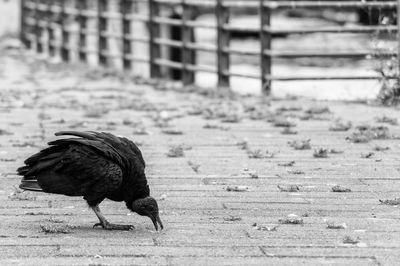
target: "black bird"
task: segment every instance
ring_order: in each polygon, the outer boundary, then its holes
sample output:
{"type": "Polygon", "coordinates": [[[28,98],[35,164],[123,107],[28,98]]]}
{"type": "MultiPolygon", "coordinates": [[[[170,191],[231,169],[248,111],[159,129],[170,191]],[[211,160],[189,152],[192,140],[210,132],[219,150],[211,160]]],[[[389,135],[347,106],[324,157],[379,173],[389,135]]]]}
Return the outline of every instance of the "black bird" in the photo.
{"type": "Polygon", "coordinates": [[[24,161],[25,165],[17,169],[18,174],[23,176],[20,186],[21,189],[74,196],[82,196],[93,210],[97,216],[100,222],[93,226],[100,226],[109,230],[130,230],[134,226],[114,224],[108,222],[100,211],[99,204],[106,198],[115,201],[125,201],[127,208],[140,215],[149,217],[158,231],[158,224],[163,230],[163,225],[160,219],[156,200],[150,196],[150,191],[144,171],[145,163],[140,150],[133,142],[125,138],[115,136],[109,133],[92,132],[62,131],[55,133],[56,136],[69,135],[76,137],[56,140],[48,143],[50,146],[35,154],[24,161]]]}

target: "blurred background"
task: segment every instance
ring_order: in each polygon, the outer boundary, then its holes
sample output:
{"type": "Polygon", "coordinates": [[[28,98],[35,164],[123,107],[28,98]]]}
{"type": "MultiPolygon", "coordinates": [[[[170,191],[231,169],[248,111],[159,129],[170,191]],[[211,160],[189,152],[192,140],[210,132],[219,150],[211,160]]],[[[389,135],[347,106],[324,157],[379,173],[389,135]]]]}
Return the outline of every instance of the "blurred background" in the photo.
{"type": "Polygon", "coordinates": [[[20,28],[19,17],[20,19],[20,0],[0,0],[0,35],[1,37],[8,36],[18,36],[18,32],[20,28]]]}
{"type": "MultiPolygon", "coordinates": [[[[395,53],[397,48],[396,33],[389,31],[347,33],[275,34],[270,44],[276,52],[310,53],[309,57],[279,57],[273,59],[272,75],[281,77],[300,76],[345,76],[350,74],[357,76],[379,76],[392,74],[396,59],[381,56],[386,53],[395,53]],[[361,53],[371,51],[367,56],[349,57],[343,58],[310,56],[315,53],[330,54],[343,51],[347,53],[361,53]]],[[[389,27],[395,25],[395,8],[323,8],[317,9],[297,8],[272,11],[270,26],[281,31],[297,29],[310,29],[336,27],[378,26],[389,27]]],[[[337,100],[363,100],[376,98],[382,86],[381,80],[374,79],[358,80],[334,80],[324,81],[312,80],[274,81],[272,90],[277,97],[291,94],[320,99],[337,100]]],[[[249,8],[239,6],[230,9],[230,26],[234,28],[230,33],[230,50],[260,51],[260,40],[259,36],[260,14],[256,7],[249,8]]],[[[231,54],[230,57],[230,71],[239,75],[230,77],[230,87],[236,92],[243,94],[261,94],[260,79],[245,77],[260,74],[260,55],[231,54]]],[[[18,36],[20,1],[12,1],[0,0],[0,35],[4,37],[11,36],[18,36]]],[[[214,45],[217,41],[217,31],[210,27],[194,27],[193,38],[197,45],[214,45]]],[[[217,87],[217,75],[206,71],[197,71],[194,75],[195,84],[204,87],[217,87]]],[[[200,50],[194,52],[195,63],[202,66],[217,66],[217,60],[215,52],[200,50]]],[[[191,18],[197,22],[212,25],[217,23],[214,10],[198,8],[191,18]]],[[[79,27],[77,19],[69,18],[70,37],[72,46],[79,44],[79,27]]],[[[148,37],[148,24],[134,21],[131,23],[133,36],[148,37]]],[[[132,43],[132,55],[142,59],[149,51],[147,42],[132,43]]],[[[134,75],[149,77],[149,64],[140,61],[134,63],[133,71],[134,75]]],[[[122,43],[120,39],[111,38],[107,41],[110,53],[121,53],[122,43]]],[[[161,10],[162,17],[178,19],[181,15],[179,9],[169,7],[161,10]]],[[[144,0],[134,4],[134,14],[148,15],[147,4],[144,0]]],[[[161,25],[161,38],[170,39],[174,27],[169,25],[161,25]]],[[[107,26],[109,32],[121,32],[121,21],[111,21],[107,26]]],[[[169,44],[161,46],[163,56],[169,58],[173,52],[169,44]]],[[[87,36],[87,46],[97,47],[97,35],[87,36]]],[[[109,1],[109,11],[118,11],[118,1],[109,1]]],[[[97,65],[97,55],[88,55],[88,64],[97,65]]],[[[121,60],[110,58],[110,64],[117,68],[121,68],[121,60]]],[[[97,28],[97,22],[89,19],[87,23],[89,28],[97,28]]],[[[78,53],[71,53],[71,61],[78,61],[78,53]]],[[[164,76],[169,70],[165,65],[162,69],[164,76]]],[[[41,38],[49,38],[44,31],[41,38]]],[[[56,38],[62,34],[55,32],[56,38]]]]}

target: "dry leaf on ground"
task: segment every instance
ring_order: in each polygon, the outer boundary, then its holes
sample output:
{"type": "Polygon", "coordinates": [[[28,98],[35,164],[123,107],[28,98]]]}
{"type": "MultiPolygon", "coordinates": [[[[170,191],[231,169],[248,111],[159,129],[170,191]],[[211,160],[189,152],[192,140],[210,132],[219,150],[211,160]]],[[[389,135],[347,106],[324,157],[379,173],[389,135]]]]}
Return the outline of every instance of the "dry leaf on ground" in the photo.
{"type": "Polygon", "coordinates": [[[348,188],[338,185],[336,185],[332,187],[331,190],[333,192],[345,193],[346,192],[351,192],[351,190],[352,189],[348,188]]]}
{"type": "Polygon", "coordinates": [[[310,143],[311,139],[306,139],[308,140],[296,140],[290,141],[288,142],[289,146],[297,150],[306,150],[311,149],[311,145],[310,143]]]}

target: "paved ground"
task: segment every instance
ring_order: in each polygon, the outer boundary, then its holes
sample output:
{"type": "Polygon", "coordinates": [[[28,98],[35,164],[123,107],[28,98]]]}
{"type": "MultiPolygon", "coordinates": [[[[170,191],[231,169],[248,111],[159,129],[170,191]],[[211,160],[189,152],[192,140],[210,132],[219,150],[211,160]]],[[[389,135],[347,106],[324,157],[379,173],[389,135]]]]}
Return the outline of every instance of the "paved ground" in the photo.
{"type": "Polygon", "coordinates": [[[370,106],[358,103],[326,102],[313,102],[302,99],[262,100],[258,98],[222,99],[215,95],[204,95],[165,91],[165,86],[136,85],[113,74],[102,71],[87,71],[83,66],[66,67],[47,64],[15,51],[2,51],[0,57],[1,130],[0,143],[0,217],[0,265],[288,265],[400,265],[400,216],[397,198],[400,194],[400,140],[392,137],[400,135],[400,126],[377,123],[375,117],[400,117],[400,110],[370,106]],[[113,232],[91,227],[98,220],[82,199],[61,196],[22,192],[15,189],[20,179],[14,172],[25,158],[54,138],[53,133],[61,129],[102,130],[129,137],[140,145],[147,163],[147,173],[153,196],[158,199],[165,228],[163,232],[155,232],[149,220],[130,213],[123,204],[106,201],[101,205],[110,222],[133,223],[137,229],[127,232],[113,232]],[[352,122],[353,127],[347,131],[329,131],[335,117],[352,122]],[[369,142],[355,143],[346,139],[356,131],[355,127],[362,124],[388,127],[362,130],[357,139],[369,142]],[[296,150],[288,145],[288,141],[310,139],[311,150],[296,150]],[[333,149],[340,154],[328,153],[328,158],[313,158],[313,152],[319,148],[333,149]],[[281,134],[282,128],[273,125],[296,123],[293,129],[299,134],[291,135],[281,134]],[[184,157],[171,157],[167,156],[171,145],[182,145],[175,148],[174,155],[183,150],[184,157]],[[339,185],[351,192],[332,192],[334,185],[339,185]],[[318,111],[315,106],[329,108],[330,112],[318,111]]]}

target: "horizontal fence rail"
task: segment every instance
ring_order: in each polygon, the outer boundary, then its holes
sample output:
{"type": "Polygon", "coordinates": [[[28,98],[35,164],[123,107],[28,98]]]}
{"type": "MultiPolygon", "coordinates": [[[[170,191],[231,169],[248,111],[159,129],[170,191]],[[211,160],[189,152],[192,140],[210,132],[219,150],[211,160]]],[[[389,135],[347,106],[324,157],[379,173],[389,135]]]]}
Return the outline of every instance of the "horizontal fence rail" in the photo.
{"type": "MultiPolygon", "coordinates": [[[[398,57],[400,49],[400,24],[368,26],[355,25],[349,26],[325,26],[310,28],[278,29],[271,25],[272,14],[278,10],[291,9],[351,9],[364,8],[368,9],[379,8],[400,9],[400,1],[318,1],[216,0],[56,0],[21,0],[21,39],[28,48],[34,49],[39,53],[47,53],[51,56],[58,54],[63,61],[72,61],[76,53],[76,59],[87,63],[90,57],[95,57],[98,65],[110,66],[111,62],[120,61],[120,66],[125,70],[135,69],[136,64],[147,64],[151,78],[169,78],[182,81],[185,86],[195,82],[195,75],[198,71],[217,74],[218,85],[222,87],[230,86],[231,77],[240,77],[260,80],[264,94],[270,93],[272,81],[319,80],[340,80],[379,79],[381,75],[334,75],[312,76],[297,75],[279,76],[273,74],[274,60],[288,60],[300,58],[367,59],[375,58],[384,59],[398,57]],[[398,50],[320,51],[292,51],[275,49],[271,43],[275,35],[304,35],[326,33],[332,34],[385,33],[397,34],[398,50]],[[258,58],[260,67],[259,73],[239,73],[231,70],[231,56],[248,56],[258,58]],[[258,32],[260,49],[231,48],[231,32],[251,33],[258,32]],[[232,11],[239,8],[244,8],[256,11],[259,17],[258,26],[248,27],[231,23],[232,11]],[[199,29],[215,30],[216,34],[215,44],[196,42],[195,32],[199,29]],[[216,58],[216,65],[200,65],[196,59],[198,51],[214,54],[216,58]],[[200,13],[214,14],[215,21],[207,22],[196,20],[200,13]],[[133,26],[137,23],[143,23],[145,33],[138,33],[133,26]],[[147,49],[140,48],[139,44],[145,45],[147,49]]],[[[398,78],[398,74],[385,77],[392,79],[398,78]]]]}

